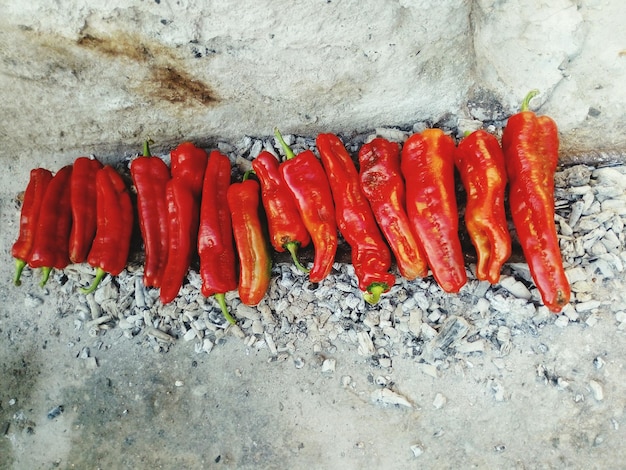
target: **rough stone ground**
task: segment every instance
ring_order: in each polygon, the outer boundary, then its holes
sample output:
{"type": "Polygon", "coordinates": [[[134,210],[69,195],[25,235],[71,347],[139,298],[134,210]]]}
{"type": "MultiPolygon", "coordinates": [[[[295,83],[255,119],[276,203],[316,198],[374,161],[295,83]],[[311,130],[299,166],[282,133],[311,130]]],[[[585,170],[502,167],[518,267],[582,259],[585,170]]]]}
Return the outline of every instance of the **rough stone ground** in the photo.
{"type": "MultiPolygon", "coordinates": [[[[200,297],[194,272],[177,303],[166,308],[153,301],[155,292],[142,289],[140,265],[133,263],[119,279],[108,281],[88,299],[75,290],[90,279],[90,270],[82,265],[54,275],[45,289],[38,287],[38,274],[25,273],[22,287],[13,287],[10,248],[16,234],[16,194],[25,187],[24,173],[12,168],[2,175],[0,209],[3,262],[0,271],[0,468],[31,469],[68,468],[481,468],[621,468],[625,460],[626,396],[624,376],[626,301],[624,290],[626,166],[602,165],[602,170],[579,164],[557,174],[557,217],[565,262],[576,293],[572,305],[557,317],[541,307],[523,262],[507,264],[501,284],[493,287],[471,280],[459,295],[443,295],[430,279],[411,283],[399,281],[377,308],[367,308],[354,287],[351,266],[339,262],[331,278],[314,287],[284,263],[276,264],[270,293],[257,309],[244,308],[232,294],[227,301],[240,320],[240,329],[226,328],[212,301],[200,297]]],[[[240,168],[269,141],[245,139],[241,142],[219,144],[240,168]]],[[[402,139],[401,131],[381,130],[386,137],[402,139]]],[[[296,148],[310,145],[310,139],[296,139],[296,148]]],[[[356,136],[351,143],[356,146],[365,136],[356,136]]]]}

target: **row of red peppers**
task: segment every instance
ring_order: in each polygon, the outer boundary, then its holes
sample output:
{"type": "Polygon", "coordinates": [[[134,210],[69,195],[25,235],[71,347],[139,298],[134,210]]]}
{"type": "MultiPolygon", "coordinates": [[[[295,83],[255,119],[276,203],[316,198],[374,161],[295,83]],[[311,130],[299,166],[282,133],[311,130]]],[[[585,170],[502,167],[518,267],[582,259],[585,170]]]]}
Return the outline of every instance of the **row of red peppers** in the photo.
{"type": "MultiPolygon", "coordinates": [[[[528,111],[529,93],[519,113],[511,117],[503,133],[502,148],[494,136],[482,130],[470,134],[456,146],[452,138],[436,128],[412,135],[402,146],[378,137],[360,147],[359,171],[341,140],[334,134],[321,134],[315,139],[320,159],[310,150],[295,155],[277,130],[276,135],[287,157],[283,163],[269,152],[263,152],[251,162],[256,178],[232,184],[230,159],[216,150],[208,154],[190,143],[183,143],[171,152],[171,171],[161,159],[151,156],[146,143],[143,156],[131,161],[131,176],[136,189],[139,221],[145,249],[144,284],[159,288],[162,303],[171,302],[178,294],[196,249],[199,256],[203,295],[215,297],[229,321],[234,322],[225,304],[224,294],[237,288],[243,304],[256,305],[269,288],[271,261],[259,209],[262,203],[273,249],[290,252],[298,269],[308,273],[311,282],[320,282],[331,272],[340,234],[351,247],[353,268],[366,301],[373,304],[396,283],[390,271],[393,255],[401,275],[409,280],[426,276],[429,267],[444,292],[458,292],[467,280],[459,237],[454,172],[457,168],[467,192],[465,222],[478,256],[476,278],[497,284],[502,266],[512,253],[505,213],[505,189],[508,183],[512,218],[527,261],[545,306],[558,313],[569,301],[569,285],[563,269],[554,221],[553,178],[558,158],[558,134],[553,120],[528,111]],[[298,261],[297,249],[313,243],[315,254],[310,271],[298,261]]],[[[33,170],[23,203],[20,236],[12,252],[18,263],[17,284],[23,266],[44,267],[44,283],[51,267],[62,269],[69,261],[81,263],[83,254],[94,239],[87,261],[98,269],[95,283],[83,292],[91,292],[105,273],[120,274],[127,259],[132,227],[132,208],[125,184],[96,160],[83,158],[53,176],[46,170],[33,170]],[[68,192],[62,178],[73,181],[82,182],[79,188],[68,192]],[[42,257],[42,251],[60,258],[42,257]],[[80,249],[71,243],[78,236],[80,249]],[[96,220],[89,220],[88,214],[97,214],[96,220]]]]}

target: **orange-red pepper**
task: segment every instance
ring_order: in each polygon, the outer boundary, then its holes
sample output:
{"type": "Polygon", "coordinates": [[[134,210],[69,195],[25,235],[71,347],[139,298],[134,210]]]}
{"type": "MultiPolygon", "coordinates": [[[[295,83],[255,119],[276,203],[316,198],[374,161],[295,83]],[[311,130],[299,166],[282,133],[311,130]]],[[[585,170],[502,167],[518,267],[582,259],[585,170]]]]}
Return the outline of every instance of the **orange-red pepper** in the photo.
{"type": "Polygon", "coordinates": [[[272,263],[271,258],[259,216],[260,202],[260,186],[256,180],[247,179],[247,173],[243,182],[231,184],[227,192],[227,199],[232,221],[232,226],[240,264],[240,272],[238,288],[239,296],[243,304],[250,306],[257,305],[264,297],[269,287],[272,263]]]}
{"type": "Polygon", "coordinates": [[[311,282],[318,283],[328,276],[334,262],[338,244],[338,237],[334,206],[331,189],[323,167],[320,161],[311,150],[303,151],[296,156],[283,139],[279,131],[275,128],[275,135],[285,152],[287,160],[280,165],[281,174],[295,201],[303,221],[310,235],[315,250],[313,264],[309,276],[311,282]]]}
{"type": "Polygon", "coordinates": [[[12,255],[15,259],[16,270],[14,277],[14,284],[17,286],[21,285],[21,275],[30,258],[33,247],[41,210],[44,200],[47,188],[53,177],[52,173],[48,170],[44,168],[36,168],[30,171],[29,183],[26,188],[23,199],[19,225],[19,233],[17,239],[12,246],[12,255]]]}
{"type": "Polygon", "coordinates": [[[499,281],[501,269],[511,254],[511,238],[508,230],[505,212],[504,200],[507,178],[503,152],[496,137],[484,130],[477,130],[464,138],[457,147],[455,154],[455,162],[467,193],[467,201],[465,211],[465,222],[468,232],[477,254],[476,278],[480,280],[486,280],[493,284],[499,281]]]}
{"type": "Polygon", "coordinates": [[[436,281],[445,292],[453,293],[458,292],[468,279],[464,265],[464,259],[458,232],[458,214],[455,191],[454,172],[454,157],[455,145],[452,138],[439,129],[427,129],[420,133],[414,134],[408,138],[403,147],[401,158],[401,169],[406,182],[407,194],[407,211],[413,230],[423,249],[436,281]]]}
{"type": "Polygon", "coordinates": [[[91,286],[80,290],[84,295],[95,291],[101,281],[107,273],[116,276],[122,272],[127,263],[133,228],[133,208],[129,192],[124,180],[118,172],[110,165],[106,165],[96,173],[96,185],[97,197],[96,202],[97,226],[94,240],[87,258],[87,262],[96,269],[95,278],[91,286]]]}
{"type": "Polygon", "coordinates": [[[144,245],[145,258],[143,279],[145,287],[160,287],[167,260],[168,244],[168,222],[166,192],[166,184],[171,178],[169,169],[162,159],[150,155],[149,142],[144,142],[143,155],[133,160],[130,165],[130,172],[137,194],[137,209],[140,229],[144,245]]]}
{"type": "Polygon", "coordinates": [[[70,263],[69,254],[69,242],[72,220],[70,189],[70,181],[73,167],[69,165],[60,169],[48,184],[40,210],[38,220],[38,224],[35,234],[34,242],[28,263],[31,268],[42,268],[42,275],[41,286],[45,285],[53,268],[63,269],[70,263]]]}
{"type": "Polygon", "coordinates": [[[310,271],[299,262],[297,252],[300,247],[306,247],[310,242],[310,236],[298,210],[292,194],[286,185],[280,173],[280,163],[276,157],[269,152],[263,150],[252,162],[252,167],[260,183],[261,189],[262,201],[267,218],[270,240],[274,249],[279,252],[289,251],[297,268],[303,272],[307,273],[310,271]]]}
{"type": "Polygon", "coordinates": [[[559,137],[556,123],[549,116],[538,116],[528,109],[530,100],[539,92],[534,90],[527,95],[522,104],[520,112],[510,117],[503,131],[502,142],[509,182],[509,202],[514,225],[533,279],[541,295],[544,305],[554,312],[559,312],[570,301],[571,289],[564,270],[555,224],[554,199],[554,176],[558,162],[559,137]]]}
{"type": "Polygon", "coordinates": [[[395,282],[395,276],[389,272],[391,265],[391,253],[381,233],[371,208],[360,185],[358,172],[350,155],[341,140],[335,134],[325,133],[317,136],[316,143],[332,192],[334,202],[337,225],[341,234],[351,248],[352,263],[364,298],[370,304],[377,304],[381,294],[389,291],[395,282]]]}
{"type": "Polygon", "coordinates": [[[228,157],[215,149],[210,154],[205,172],[202,193],[198,239],[198,250],[200,261],[200,274],[202,282],[201,292],[206,297],[213,295],[227,320],[234,325],[235,321],[229,312],[225,300],[225,293],[236,289],[238,284],[236,269],[236,261],[231,218],[227,198],[227,192],[231,182],[231,165],[228,157]]]}
{"type": "Polygon", "coordinates": [[[408,280],[427,276],[428,268],[425,256],[412,230],[406,211],[406,192],[405,185],[400,168],[400,149],[398,144],[382,138],[376,138],[362,146],[359,152],[360,174],[360,181],[361,187],[370,204],[378,224],[391,248],[401,275],[408,280]]]}
{"type": "Polygon", "coordinates": [[[70,182],[72,225],[69,244],[69,257],[72,263],[81,263],[85,261],[96,233],[97,220],[96,213],[96,200],[97,196],[96,185],[96,175],[103,165],[96,158],[80,157],[74,161],[72,174],[70,182]]]}

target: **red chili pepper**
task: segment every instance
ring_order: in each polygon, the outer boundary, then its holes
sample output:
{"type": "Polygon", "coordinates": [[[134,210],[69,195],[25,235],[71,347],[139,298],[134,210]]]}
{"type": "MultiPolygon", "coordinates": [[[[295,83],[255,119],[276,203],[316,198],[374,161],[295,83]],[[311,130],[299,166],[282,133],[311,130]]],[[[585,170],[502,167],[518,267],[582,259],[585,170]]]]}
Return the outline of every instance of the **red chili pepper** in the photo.
{"type": "Polygon", "coordinates": [[[361,187],[370,204],[378,223],[394,255],[401,275],[408,280],[426,276],[428,269],[425,256],[412,230],[406,211],[406,190],[400,167],[400,150],[398,144],[381,138],[376,138],[361,147],[359,154],[361,187]]]}
{"type": "Polygon", "coordinates": [[[184,180],[173,178],[166,185],[166,199],[168,211],[168,239],[169,243],[167,260],[160,288],[160,298],[162,303],[166,304],[174,300],[179,292],[192,260],[197,241],[199,221],[199,205],[189,185],[184,180]]]}
{"type": "Polygon", "coordinates": [[[305,226],[310,235],[315,251],[313,265],[309,275],[310,282],[319,283],[331,272],[338,244],[338,239],[334,205],[331,190],[323,167],[320,161],[311,150],[304,151],[296,156],[283,139],[279,131],[275,128],[275,135],[285,152],[287,160],[280,165],[280,169],[282,177],[293,196],[305,226]]]}
{"type": "Polygon", "coordinates": [[[243,182],[233,184],[228,188],[227,195],[228,205],[232,220],[233,232],[240,262],[240,273],[238,289],[239,296],[243,304],[251,306],[256,305],[262,300],[269,286],[271,275],[271,258],[265,238],[259,216],[260,200],[260,187],[256,181],[248,179],[246,174],[243,182]]]}
{"type": "Polygon", "coordinates": [[[558,162],[559,139],[557,125],[549,116],[538,116],[528,109],[530,100],[539,92],[534,90],[527,95],[522,104],[520,112],[510,117],[503,132],[502,141],[509,181],[509,202],[514,225],[533,279],[540,293],[544,304],[553,312],[559,312],[570,300],[571,290],[563,266],[554,217],[554,176],[558,162]]]}
{"type": "Polygon", "coordinates": [[[207,297],[213,295],[220,306],[225,317],[230,323],[234,324],[235,320],[230,314],[225,302],[225,293],[236,289],[238,284],[236,269],[236,261],[231,216],[228,206],[227,193],[231,180],[231,165],[228,157],[215,150],[210,154],[204,177],[200,215],[200,222],[198,236],[198,249],[200,260],[200,274],[202,281],[202,294],[207,297]]]}
{"type": "Polygon", "coordinates": [[[134,159],[130,165],[130,173],[137,192],[137,206],[140,229],[144,243],[145,259],[143,280],[146,287],[160,287],[167,259],[168,243],[167,205],[165,191],[167,182],[171,179],[169,169],[163,160],[150,155],[149,142],[145,142],[143,156],[134,159]]]}
{"type": "Polygon", "coordinates": [[[85,261],[96,233],[97,218],[96,213],[96,175],[103,165],[97,159],[86,157],[79,157],[74,162],[70,184],[72,220],[72,226],[69,244],[69,257],[72,263],[81,263],[85,261]]]}
{"type": "Polygon", "coordinates": [[[501,268],[511,254],[511,240],[508,230],[504,205],[504,198],[507,179],[503,152],[496,137],[483,130],[477,130],[464,138],[459,144],[455,153],[455,162],[467,193],[467,200],[465,212],[465,221],[468,232],[477,253],[476,277],[480,280],[487,280],[494,285],[499,281],[501,268]]]}
{"type": "Polygon", "coordinates": [[[337,225],[342,236],[351,247],[353,264],[360,288],[363,292],[364,298],[369,304],[377,304],[382,293],[389,291],[395,282],[395,276],[389,272],[391,265],[391,253],[381,233],[371,208],[360,186],[358,171],[350,155],[342,142],[336,135],[327,133],[318,135],[316,143],[333,195],[337,225]]]}
{"type": "Polygon", "coordinates": [[[252,162],[252,167],[259,180],[261,188],[262,201],[267,218],[270,240],[274,249],[279,252],[289,251],[297,268],[303,272],[308,273],[308,269],[301,264],[297,256],[298,248],[307,246],[310,242],[310,236],[298,210],[292,194],[284,182],[280,172],[280,164],[277,158],[269,152],[263,150],[252,162]]]}
{"type": "Polygon", "coordinates": [[[69,256],[69,243],[72,221],[72,216],[70,200],[70,181],[73,167],[69,165],[60,169],[54,176],[47,187],[39,213],[38,224],[34,237],[33,247],[28,262],[30,268],[42,268],[42,275],[41,286],[45,285],[48,280],[52,268],[63,269],[70,263],[69,256]]]}
{"type": "Polygon", "coordinates": [[[127,263],[133,227],[133,207],[127,186],[120,174],[111,165],[106,165],[96,173],[96,181],[97,201],[96,205],[97,223],[96,234],[86,261],[92,266],[96,268],[95,278],[91,286],[81,289],[82,294],[88,294],[95,291],[101,281],[107,273],[116,276],[122,272],[127,263]]]}
{"type": "Polygon", "coordinates": [[[53,177],[52,173],[48,170],[43,168],[37,168],[30,171],[30,178],[24,194],[20,218],[20,225],[18,237],[12,247],[12,255],[15,259],[16,269],[14,277],[14,284],[17,286],[21,285],[21,274],[29,259],[33,248],[40,215],[46,192],[48,186],[53,177]]]}
{"type": "Polygon", "coordinates": [[[171,174],[173,178],[185,180],[196,198],[200,197],[203,185],[204,174],[207,163],[208,156],[205,150],[197,147],[192,142],[183,142],[171,151],[171,174]]]}
{"type": "Polygon", "coordinates": [[[453,140],[439,129],[427,129],[420,134],[415,134],[409,137],[403,146],[401,158],[401,169],[406,182],[407,194],[407,211],[413,230],[423,249],[435,279],[445,292],[458,292],[467,280],[462,250],[458,233],[458,213],[455,193],[454,170],[454,157],[455,145],[453,140]]]}

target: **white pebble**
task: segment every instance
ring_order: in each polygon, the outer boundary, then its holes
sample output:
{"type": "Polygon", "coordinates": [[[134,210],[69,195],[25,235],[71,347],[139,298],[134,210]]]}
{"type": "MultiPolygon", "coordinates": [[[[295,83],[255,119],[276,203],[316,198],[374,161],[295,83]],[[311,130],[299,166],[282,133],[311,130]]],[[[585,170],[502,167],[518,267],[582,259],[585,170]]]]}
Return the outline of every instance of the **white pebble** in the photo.
{"type": "Polygon", "coordinates": [[[436,409],[440,409],[446,404],[447,400],[445,396],[438,392],[435,396],[433,403],[433,407],[436,409]]]}
{"type": "Polygon", "coordinates": [[[325,359],[322,364],[322,372],[331,373],[335,371],[336,364],[336,360],[331,358],[327,359],[325,359]]]}
{"type": "Polygon", "coordinates": [[[556,327],[563,328],[567,326],[569,322],[569,318],[565,315],[559,315],[556,319],[554,323],[556,327]]]}
{"type": "Polygon", "coordinates": [[[587,312],[598,308],[601,304],[601,302],[597,300],[589,300],[589,301],[577,303],[575,307],[577,312],[587,312]]]}
{"type": "Polygon", "coordinates": [[[589,380],[589,386],[591,390],[593,397],[598,401],[602,401],[604,398],[604,394],[602,385],[597,381],[593,380],[589,380]]]}
{"type": "Polygon", "coordinates": [[[378,389],[372,392],[370,396],[372,401],[375,403],[389,405],[395,405],[408,407],[412,407],[412,404],[403,396],[391,390],[386,388],[381,388],[383,389],[378,389]]]}
{"type": "Polygon", "coordinates": [[[411,445],[410,448],[413,454],[416,458],[421,456],[424,452],[424,451],[423,447],[419,444],[413,444],[415,445],[411,445]]]}
{"type": "Polygon", "coordinates": [[[510,276],[505,277],[503,276],[500,281],[500,285],[513,295],[518,298],[529,300],[532,298],[532,294],[525,285],[521,282],[510,276]]]}

